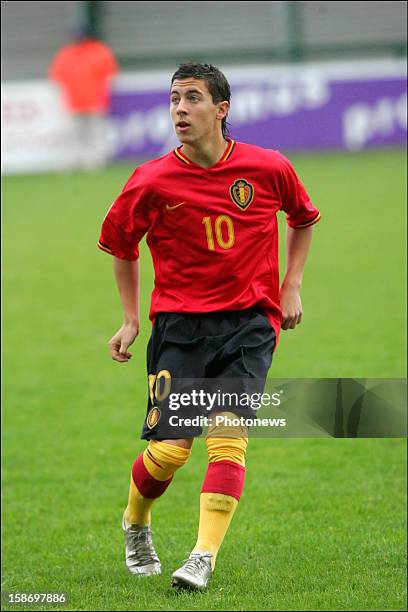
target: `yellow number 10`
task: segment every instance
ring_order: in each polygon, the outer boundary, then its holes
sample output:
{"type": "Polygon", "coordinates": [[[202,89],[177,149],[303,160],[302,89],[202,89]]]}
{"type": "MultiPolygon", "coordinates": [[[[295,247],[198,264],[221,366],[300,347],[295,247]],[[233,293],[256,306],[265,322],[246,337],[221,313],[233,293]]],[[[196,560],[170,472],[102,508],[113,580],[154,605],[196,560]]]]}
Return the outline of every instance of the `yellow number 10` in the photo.
{"type": "MultiPolygon", "coordinates": [[[[233,245],[235,241],[234,227],[231,218],[226,215],[219,215],[215,221],[215,235],[217,243],[222,249],[230,249],[233,245]],[[224,240],[222,229],[223,222],[226,226],[227,240],[224,240]]],[[[203,217],[202,222],[205,226],[208,248],[213,251],[215,250],[214,235],[212,227],[211,218],[209,217],[203,217]]]]}

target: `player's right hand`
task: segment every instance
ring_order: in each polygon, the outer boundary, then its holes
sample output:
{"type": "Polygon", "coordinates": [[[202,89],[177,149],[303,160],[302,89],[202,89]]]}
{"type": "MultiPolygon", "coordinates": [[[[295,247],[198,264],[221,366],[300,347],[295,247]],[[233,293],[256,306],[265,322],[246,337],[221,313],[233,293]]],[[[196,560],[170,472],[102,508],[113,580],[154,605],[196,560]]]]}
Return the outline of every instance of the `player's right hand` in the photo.
{"type": "Polygon", "coordinates": [[[132,356],[132,354],[128,352],[128,347],[133,343],[139,332],[139,325],[134,323],[125,323],[111,339],[108,344],[112,359],[121,362],[126,362],[130,360],[132,356]]]}

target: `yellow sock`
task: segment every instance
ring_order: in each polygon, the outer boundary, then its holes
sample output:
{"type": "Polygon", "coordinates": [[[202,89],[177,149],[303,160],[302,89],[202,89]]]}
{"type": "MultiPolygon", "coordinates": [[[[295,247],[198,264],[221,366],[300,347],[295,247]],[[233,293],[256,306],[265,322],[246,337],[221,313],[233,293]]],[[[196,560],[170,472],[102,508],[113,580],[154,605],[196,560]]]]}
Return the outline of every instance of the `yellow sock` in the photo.
{"type": "MultiPolygon", "coordinates": [[[[217,555],[237,507],[243,484],[243,476],[241,472],[245,473],[245,454],[248,440],[246,430],[226,428],[222,426],[221,428],[212,427],[206,438],[206,442],[209,458],[209,467],[203,487],[204,491],[200,494],[200,515],[198,537],[193,552],[202,552],[209,551],[212,555],[212,567],[214,568],[217,555]],[[242,481],[238,487],[231,486],[231,464],[236,464],[242,481]],[[217,469],[217,475],[214,481],[214,469],[217,469]]],[[[237,467],[233,472],[232,479],[236,478],[237,467]]]]}
{"type": "Polygon", "coordinates": [[[145,478],[143,482],[145,489],[140,491],[134,481],[133,473],[131,476],[128,500],[128,504],[125,513],[125,520],[127,524],[150,525],[151,519],[151,508],[156,498],[164,492],[163,487],[163,482],[168,481],[173,475],[177,469],[186,463],[192,450],[159,441],[150,441],[148,446],[142,455],[138,457],[133,467],[138,461],[145,473],[145,478]]]}
{"type": "Polygon", "coordinates": [[[198,537],[195,547],[192,552],[203,552],[208,551],[213,555],[212,560],[212,566],[214,570],[216,557],[229,526],[236,508],[238,504],[238,500],[230,496],[218,493],[201,493],[200,498],[200,517],[198,537]]]}
{"type": "Polygon", "coordinates": [[[212,437],[207,441],[208,453],[210,462],[216,462],[228,460],[245,467],[245,455],[247,444],[247,439],[235,438],[220,438],[212,437]]]}
{"type": "Polygon", "coordinates": [[[131,475],[127,509],[125,511],[125,520],[127,524],[147,525],[151,525],[151,518],[150,509],[155,500],[153,499],[145,498],[141,495],[133,481],[133,477],[131,475]]]}

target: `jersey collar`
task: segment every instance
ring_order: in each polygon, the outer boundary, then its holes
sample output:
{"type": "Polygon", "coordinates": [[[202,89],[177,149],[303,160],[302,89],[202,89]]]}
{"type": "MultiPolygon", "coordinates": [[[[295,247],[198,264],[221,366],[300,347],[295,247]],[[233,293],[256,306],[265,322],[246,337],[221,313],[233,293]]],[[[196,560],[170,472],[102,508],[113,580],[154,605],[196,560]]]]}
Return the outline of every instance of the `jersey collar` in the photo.
{"type": "Polygon", "coordinates": [[[235,146],[235,141],[232,139],[228,139],[228,146],[221,159],[212,166],[208,168],[204,168],[193,162],[185,155],[181,151],[182,145],[173,151],[177,158],[187,165],[191,165],[200,168],[204,170],[209,170],[213,168],[219,164],[226,162],[230,156],[235,146]]]}

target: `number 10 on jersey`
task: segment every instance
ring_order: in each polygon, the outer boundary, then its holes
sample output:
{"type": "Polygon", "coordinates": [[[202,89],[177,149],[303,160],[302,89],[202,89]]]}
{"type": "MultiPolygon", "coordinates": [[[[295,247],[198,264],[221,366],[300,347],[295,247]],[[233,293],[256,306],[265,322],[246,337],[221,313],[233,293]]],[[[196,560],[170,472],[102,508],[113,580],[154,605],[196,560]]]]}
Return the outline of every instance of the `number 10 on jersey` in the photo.
{"type": "Polygon", "coordinates": [[[231,218],[226,215],[221,215],[216,217],[214,225],[213,225],[211,217],[203,217],[202,222],[205,227],[208,249],[212,251],[216,251],[215,241],[220,248],[226,250],[231,248],[235,241],[234,226],[231,218]]]}

